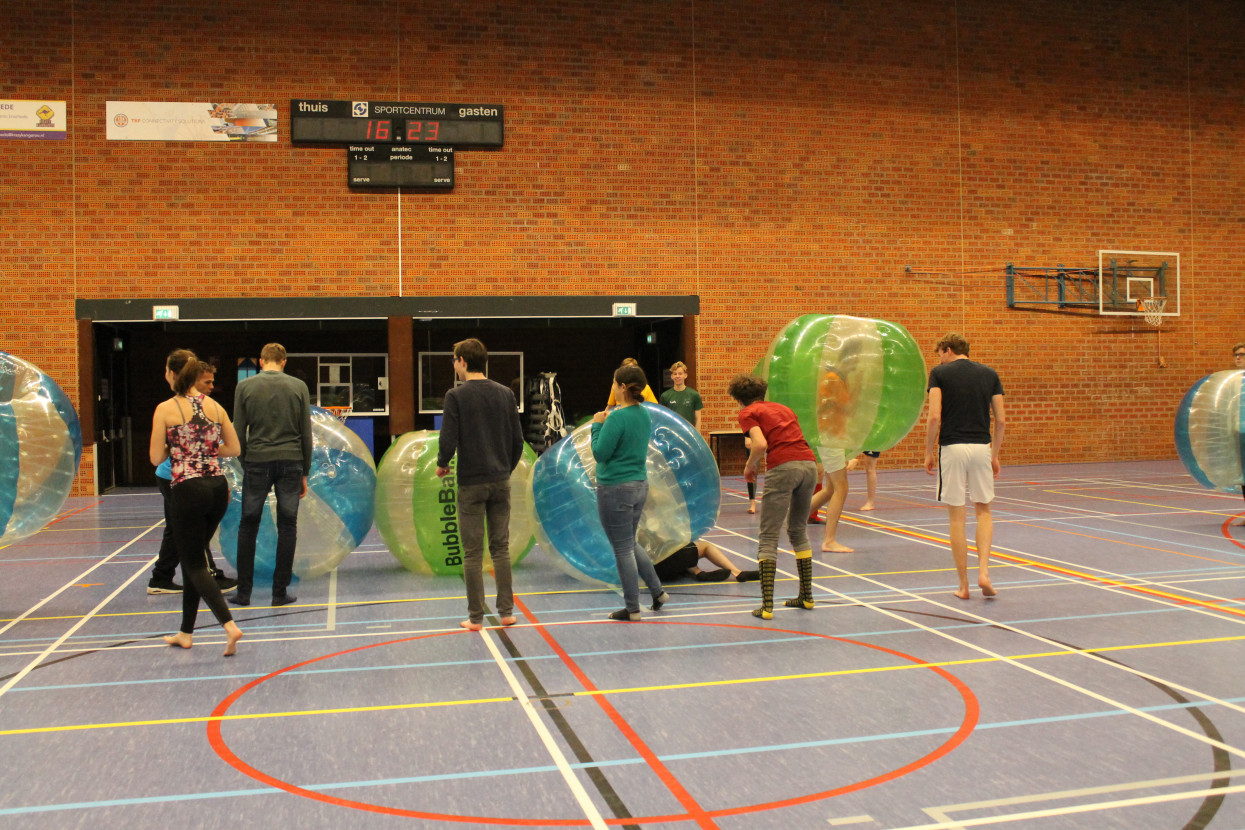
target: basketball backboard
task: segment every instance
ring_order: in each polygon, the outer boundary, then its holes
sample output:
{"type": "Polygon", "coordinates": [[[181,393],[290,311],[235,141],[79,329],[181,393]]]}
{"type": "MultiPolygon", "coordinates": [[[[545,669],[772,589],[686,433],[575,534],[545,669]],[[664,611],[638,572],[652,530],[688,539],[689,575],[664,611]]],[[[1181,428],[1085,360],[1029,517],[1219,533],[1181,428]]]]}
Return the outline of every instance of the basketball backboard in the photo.
{"type": "Polygon", "coordinates": [[[1164,296],[1167,301],[1162,312],[1162,317],[1178,317],[1180,313],[1180,253],[1126,250],[1099,250],[1098,312],[1105,316],[1146,316],[1141,301],[1164,296]]]}

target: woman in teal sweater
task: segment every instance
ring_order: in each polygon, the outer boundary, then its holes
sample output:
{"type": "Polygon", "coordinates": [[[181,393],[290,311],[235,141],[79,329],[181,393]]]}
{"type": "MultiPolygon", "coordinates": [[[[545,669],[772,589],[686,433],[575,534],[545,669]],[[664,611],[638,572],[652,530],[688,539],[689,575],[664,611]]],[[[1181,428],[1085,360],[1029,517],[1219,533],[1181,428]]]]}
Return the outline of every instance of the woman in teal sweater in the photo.
{"type": "Polygon", "coordinates": [[[653,598],[652,610],[656,611],[669,599],[646,552],[635,544],[636,534],[648,492],[646,462],[651,426],[650,414],[639,404],[647,383],[643,370],[636,366],[624,366],[615,371],[612,394],[618,405],[613,410],[595,413],[591,430],[591,449],[596,462],[597,496],[599,516],[614,553],[626,607],[610,614],[609,619],[620,621],[637,621],[641,619],[638,580],[643,579],[653,598]]]}

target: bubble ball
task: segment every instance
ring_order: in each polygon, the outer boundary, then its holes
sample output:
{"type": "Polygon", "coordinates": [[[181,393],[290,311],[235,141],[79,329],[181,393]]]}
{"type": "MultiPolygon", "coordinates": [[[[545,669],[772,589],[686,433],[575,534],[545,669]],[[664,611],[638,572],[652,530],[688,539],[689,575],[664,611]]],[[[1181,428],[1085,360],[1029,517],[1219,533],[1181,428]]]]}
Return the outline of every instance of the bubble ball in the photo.
{"type": "Polygon", "coordinates": [[[1180,459],[1191,476],[1206,488],[1235,492],[1245,483],[1245,411],[1242,407],[1242,399],[1245,388],[1245,370],[1228,370],[1209,375],[1199,380],[1188,390],[1178,407],[1174,430],[1176,446],[1180,459]]]}
{"type": "MultiPolygon", "coordinates": [[[[456,469],[457,455],[451,462],[451,472],[439,479],[435,474],[440,432],[424,430],[403,434],[384,454],[377,472],[376,515],[377,527],[388,548],[403,566],[416,573],[431,573],[439,575],[461,575],[463,550],[458,518],[456,469]]],[[[534,525],[531,500],[531,477],[536,458],[535,452],[525,444],[520,462],[511,477],[510,554],[512,566],[518,564],[535,544],[534,525]]],[[[492,567],[485,536],[485,568],[492,567]]]]}
{"type": "MultiPolygon", "coordinates": [[[[307,495],[298,503],[297,544],[293,567],[295,578],[313,578],[331,571],[362,542],[372,526],[376,483],[375,463],[371,452],[361,438],[325,409],[312,405],[311,415],[313,443],[312,468],[308,476],[307,495]]],[[[226,559],[236,568],[237,536],[241,513],[243,467],[237,458],[224,459],[223,467],[230,489],[230,503],[217,535],[217,542],[226,559]]],[[[254,574],[255,584],[262,586],[271,580],[275,567],[277,533],[275,495],[270,493],[263,511],[257,537],[254,574]]]]}
{"type": "MultiPolygon", "coordinates": [[[[717,522],[721,493],[720,481],[714,456],[703,438],[691,424],[668,408],[644,402],[652,423],[646,466],[649,491],[636,539],[655,563],[707,531],[717,522]]],[[[581,426],[541,455],[535,466],[532,482],[538,539],[563,570],[582,581],[618,588],[619,582],[612,548],[599,519],[596,494],[595,462],[591,450],[591,422],[581,426]]]]}
{"type": "Polygon", "coordinates": [[[766,399],[789,406],[796,414],[807,441],[811,447],[842,450],[850,457],[862,450],[883,451],[891,448],[906,436],[918,420],[924,403],[927,377],[924,360],[914,339],[902,325],[886,321],[841,315],[808,314],[790,322],[774,339],[756,371],[769,385],[766,399]]]}
{"type": "Polygon", "coordinates": [[[82,432],[77,415],[69,399],[55,382],[31,363],[0,351],[0,545],[7,545],[38,532],[58,514],[70,492],[77,473],[82,453],[82,432]]]}

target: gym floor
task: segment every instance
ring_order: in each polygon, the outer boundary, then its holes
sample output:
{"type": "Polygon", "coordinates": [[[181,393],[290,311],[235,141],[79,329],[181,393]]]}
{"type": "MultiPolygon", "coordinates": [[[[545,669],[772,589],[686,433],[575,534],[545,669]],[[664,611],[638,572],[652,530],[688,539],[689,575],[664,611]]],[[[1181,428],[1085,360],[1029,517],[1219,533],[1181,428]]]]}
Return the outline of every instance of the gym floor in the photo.
{"type": "MultiPolygon", "coordinates": [[[[1231,525],[1245,510],[1240,495],[1202,490],[1175,462],[1007,467],[998,482],[992,574],[998,598],[955,599],[945,510],[933,502],[933,480],[920,471],[888,471],[882,457],[876,510],[862,513],[864,475],[854,472],[839,538],[854,554],[815,553],[815,610],[784,609],[780,599],[795,595],[794,559],[782,550],[773,621],[755,620],[758,583],[672,582],[670,604],[636,624],[607,622],[620,598],[569,578],[538,548],[515,569],[520,624],[470,633],[458,627],[466,604],[460,580],[411,574],[398,565],[375,532],[329,576],[297,585],[297,605],[236,610],[244,635],[237,657],[222,659],[223,633],[205,609],[193,650],[170,649],[160,639],[179,625],[180,597],[144,593],[162,528],[160,497],[153,489],[71,500],[49,528],[0,552],[0,825],[9,828],[411,827],[876,828],[1224,828],[1245,828],[1245,636],[1245,529],[1231,525]]],[[[710,537],[744,568],[754,559],[757,531],[739,479],[725,479],[720,521],[710,537]]],[[[822,527],[809,527],[817,550],[822,527]]]]}

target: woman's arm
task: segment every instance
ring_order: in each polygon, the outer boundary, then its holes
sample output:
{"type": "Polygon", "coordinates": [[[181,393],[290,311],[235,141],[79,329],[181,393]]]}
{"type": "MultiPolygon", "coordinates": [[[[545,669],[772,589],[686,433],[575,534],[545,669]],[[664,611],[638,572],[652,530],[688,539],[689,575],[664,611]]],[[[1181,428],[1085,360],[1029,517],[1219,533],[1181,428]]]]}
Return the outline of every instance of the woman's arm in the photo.
{"type": "Polygon", "coordinates": [[[164,403],[156,408],[154,415],[149,447],[149,457],[153,466],[159,466],[169,455],[168,450],[165,423],[165,417],[163,411],[164,403]]]}

